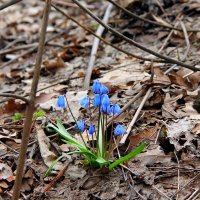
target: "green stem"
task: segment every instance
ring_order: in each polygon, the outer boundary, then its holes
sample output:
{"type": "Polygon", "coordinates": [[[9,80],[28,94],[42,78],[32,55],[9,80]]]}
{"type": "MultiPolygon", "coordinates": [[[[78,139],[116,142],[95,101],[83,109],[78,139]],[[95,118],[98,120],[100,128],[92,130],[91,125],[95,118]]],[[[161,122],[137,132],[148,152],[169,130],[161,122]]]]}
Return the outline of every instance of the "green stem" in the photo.
{"type": "Polygon", "coordinates": [[[107,159],[109,159],[111,153],[112,143],[113,132],[114,122],[114,114],[112,115],[112,119],[111,132],[109,144],[108,156],[107,159]]]}
{"type": "MultiPolygon", "coordinates": [[[[70,112],[71,116],[72,116],[74,121],[76,124],[77,126],[77,120],[75,118],[69,105],[69,103],[66,96],[65,97],[67,104],[67,106],[70,112]]],[[[87,146],[84,139],[82,135],[82,132],[79,131],[79,133],[84,144],[87,149],[87,146]]]]}
{"type": "Polygon", "coordinates": [[[105,120],[105,115],[103,112],[103,116],[102,121],[103,119],[102,126],[102,146],[103,152],[102,153],[102,157],[105,158],[105,122],[104,124],[105,120]]]}
{"type": "Polygon", "coordinates": [[[106,159],[107,146],[107,139],[108,135],[107,137],[108,133],[107,128],[108,128],[107,125],[107,115],[106,113],[106,117],[105,122],[106,124],[105,129],[106,127],[105,134],[105,157],[106,159]]]}
{"type": "Polygon", "coordinates": [[[101,116],[100,107],[99,105],[99,110],[98,121],[98,125],[96,137],[97,145],[97,151],[98,157],[100,154],[99,143],[98,139],[99,141],[99,134],[100,124],[101,116]]]}

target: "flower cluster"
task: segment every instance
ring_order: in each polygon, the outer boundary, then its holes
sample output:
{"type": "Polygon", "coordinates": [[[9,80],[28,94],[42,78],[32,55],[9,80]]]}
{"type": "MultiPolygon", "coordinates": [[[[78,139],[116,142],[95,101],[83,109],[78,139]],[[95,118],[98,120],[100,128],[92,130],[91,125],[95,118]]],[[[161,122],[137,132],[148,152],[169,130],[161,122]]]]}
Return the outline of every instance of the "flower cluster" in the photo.
{"type": "MultiPolygon", "coordinates": [[[[110,103],[110,99],[108,95],[109,91],[109,89],[104,85],[99,82],[99,80],[95,80],[92,87],[92,91],[94,92],[93,105],[95,107],[99,107],[100,111],[101,112],[108,115],[112,115],[112,116],[121,114],[121,110],[120,106],[116,103],[115,102],[112,106],[110,103]]],[[[84,108],[89,108],[90,106],[91,98],[88,96],[86,96],[79,101],[80,106],[84,108]]],[[[118,124],[115,129],[114,132],[115,135],[121,135],[126,133],[126,130],[121,126],[123,125],[118,124]]],[[[90,134],[93,134],[94,132],[94,125],[90,125],[89,130],[88,130],[90,134]],[[90,127],[92,126],[92,128],[90,127]]],[[[80,122],[79,120],[78,124],[80,122]]],[[[80,128],[79,129],[82,131],[80,128]]]]}
{"type": "MultiPolygon", "coordinates": [[[[93,105],[95,107],[99,107],[100,112],[107,115],[112,115],[112,116],[121,114],[121,110],[120,106],[116,103],[115,102],[112,106],[110,103],[110,99],[108,95],[109,91],[109,89],[104,85],[99,82],[99,80],[95,80],[92,87],[92,91],[94,92],[93,105]]],[[[79,101],[80,106],[84,108],[88,108],[90,107],[91,97],[87,96],[86,96],[79,101]]],[[[66,99],[64,95],[59,95],[57,99],[56,106],[62,108],[66,108],[66,99]]],[[[126,131],[123,127],[122,125],[118,124],[115,129],[114,132],[115,135],[122,135],[126,133],[126,131]]],[[[81,120],[77,122],[77,126],[80,131],[83,132],[84,132],[85,128],[85,123],[81,118],[81,120]]],[[[92,135],[95,131],[95,126],[92,124],[90,124],[88,131],[88,133],[92,135]]]]}

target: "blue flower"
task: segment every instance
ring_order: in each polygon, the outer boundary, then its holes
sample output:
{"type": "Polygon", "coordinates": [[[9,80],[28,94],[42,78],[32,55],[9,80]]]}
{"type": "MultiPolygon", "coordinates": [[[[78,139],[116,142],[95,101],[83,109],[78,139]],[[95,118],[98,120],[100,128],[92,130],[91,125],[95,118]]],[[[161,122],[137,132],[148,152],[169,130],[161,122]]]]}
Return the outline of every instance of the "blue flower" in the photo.
{"type": "Polygon", "coordinates": [[[100,94],[105,94],[109,93],[109,90],[105,85],[101,84],[100,89],[100,94]]]}
{"type": "Polygon", "coordinates": [[[102,106],[106,107],[110,106],[110,100],[107,94],[103,94],[101,100],[102,101],[101,104],[102,106]]]}
{"type": "Polygon", "coordinates": [[[92,91],[96,94],[99,94],[100,93],[100,89],[101,85],[99,81],[100,80],[95,80],[92,87],[92,91]]]}
{"type": "Polygon", "coordinates": [[[95,94],[93,102],[94,107],[100,106],[101,102],[101,98],[99,94],[95,94]]]}
{"type": "Polygon", "coordinates": [[[90,135],[91,134],[92,135],[93,134],[95,130],[95,126],[92,124],[91,124],[88,131],[90,135]]]}
{"type": "Polygon", "coordinates": [[[103,112],[107,114],[111,114],[110,104],[109,106],[101,105],[101,109],[100,107],[101,112],[103,112]]]}
{"type": "Polygon", "coordinates": [[[114,131],[114,135],[121,135],[126,134],[126,130],[124,129],[122,125],[118,124],[115,129],[114,131]]]}
{"type": "Polygon", "coordinates": [[[118,114],[118,115],[121,114],[121,109],[119,105],[115,103],[116,104],[113,104],[111,108],[111,112],[113,115],[118,114]]]}
{"type": "Polygon", "coordinates": [[[85,128],[85,124],[83,120],[82,119],[79,121],[77,121],[77,125],[78,129],[82,132],[84,132],[85,128]]]}
{"type": "Polygon", "coordinates": [[[64,96],[65,95],[59,95],[57,99],[56,105],[58,106],[56,107],[62,108],[66,108],[66,100],[64,96]]]}
{"type": "Polygon", "coordinates": [[[89,98],[89,96],[87,96],[83,98],[79,101],[79,105],[80,103],[81,107],[86,108],[90,107],[89,106],[89,101],[90,103],[89,98]]]}

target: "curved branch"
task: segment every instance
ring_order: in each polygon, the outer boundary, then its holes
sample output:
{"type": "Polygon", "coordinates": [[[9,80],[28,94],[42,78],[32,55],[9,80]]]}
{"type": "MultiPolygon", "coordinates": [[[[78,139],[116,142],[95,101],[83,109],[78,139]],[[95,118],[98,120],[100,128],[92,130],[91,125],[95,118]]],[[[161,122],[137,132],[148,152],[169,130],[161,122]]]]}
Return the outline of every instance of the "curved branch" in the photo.
{"type": "Polygon", "coordinates": [[[196,68],[195,67],[190,65],[177,60],[163,55],[152,50],[148,48],[125,36],[104,23],[88,9],[86,8],[80,3],[76,0],[71,0],[87,13],[100,24],[106,28],[107,30],[111,32],[115,35],[123,39],[127,42],[146,52],[147,52],[159,58],[164,59],[170,63],[176,64],[192,70],[195,71],[200,71],[200,69],[196,68]]]}
{"type": "Polygon", "coordinates": [[[17,3],[23,0],[12,0],[10,1],[5,3],[0,6],[0,10],[2,10],[17,3]]]}
{"type": "Polygon", "coordinates": [[[1,93],[0,92],[0,96],[5,97],[11,97],[17,99],[19,99],[25,102],[25,103],[29,104],[29,100],[26,98],[25,97],[13,94],[1,93]]]}
{"type": "MultiPolygon", "coordinates": [[[[154,21],[141,17],[134,13],[130,11],[118,4],[112,0],[106,0],[116,6],[118,8],[122,10],[127,14],[130,16],[134,17],[139,20],[152,24],[163,27],[170,29],[179,31],[183,32],[183,30],[179,28],[173,27],[175,26],[170,26],[156,22],[157,21],[154,21]]],[[[187,29],[187,32],[200,32],[200,29],[187,29]]]]}
{"type": "Polygon", "coordinates": [[[146,61],[150,61],[162,63],[166,63],[166,61],[164,60],[158,60],[154,59],[146,58],[142,56],[137,55],[122,49],[121,48],[114,45],[105,39],[99,36],[88,28],[80,23],[76,20],[63,11],[54,4],[52,4],[52,7],[56,8],[55,9],[66,17],[73,21],[75,23],[82,28],[102,41],[106,44],[128,55],[129,56],[135,57],[135,58],[146,61]]]}

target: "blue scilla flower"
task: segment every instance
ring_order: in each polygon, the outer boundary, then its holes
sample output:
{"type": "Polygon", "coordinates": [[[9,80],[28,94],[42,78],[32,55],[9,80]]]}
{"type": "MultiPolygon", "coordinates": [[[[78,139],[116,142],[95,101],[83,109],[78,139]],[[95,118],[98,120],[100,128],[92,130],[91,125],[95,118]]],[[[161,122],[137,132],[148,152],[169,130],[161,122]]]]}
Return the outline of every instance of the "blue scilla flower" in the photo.
{"type": "Polygon", "coordinates": [[[101,105],[100,109],[101,111],[102,112],[107,114],[111,114],[111,109],[109,104],[109,106],[101,105]]]}
{"type": "Polygon", "coordinates": [[[99,94],[95,94],[93,102],[94,107],[100,106],[101,102],[101,98],[99,94]]]}
{"type": "Polygon", "coordinates": [[[83,98],[79,101],[80,106],[84,108],[88,108],[89,106],[90,99],[89,101],[89,96],[87,96],[83,98]]]}
{"type": "Polygon", "coordinates": [[[65,95],[59,95],[57,99],[56,105],[58,106],[56,107],[62,108],[66,108],[66,100],[64,96],[65,95]]]}
{"type": "Polygon", "coordinates": [[[95,130],[95,126],[92,124],[91,124],[88,131],[90,135],[91,134],[92,135],[93,134],[95,130]]]}
{"type": "Polygon", "coordinates": [[[105,107],[111,106],[110,105],[110,100],[107,94],[103,94],[101,98],[101,105],[105,107]]]}
{"type": "Polygon", "coordinates": [[[92,87],[92,91],[96,94],[99,94],[100,93],[100,89],[101,85],[99,81],[100,80],[95,80],[92,87]]]}
{"type": "Polygon", "coordinates": [[[100,89],[100,94],[105,94],[109,93],[109,90],[105,85],[101,84],[100,89]]]}
{"type": "Polygon", "coordinates": [[[121,109],[119,105],[115,103],[116,104],[113,104],[111,108],[111,112],[113,115],[118,114],[118,115],[121,114],[121,109]]]}
{"type": "Polygon", "coordinates": [[[115,129],[114,131],[114,135],[121,135],[126,134],[126,130],[124,129],[122,125],[118,124],[115,129]]]}
{"type": "Polygon", "coordinates": [[[77,125],[78,129],[82,132],[84,132],[85,128],[85,124],[83,120],[82,119],[79,121],[77,121],[77,125]]]}

